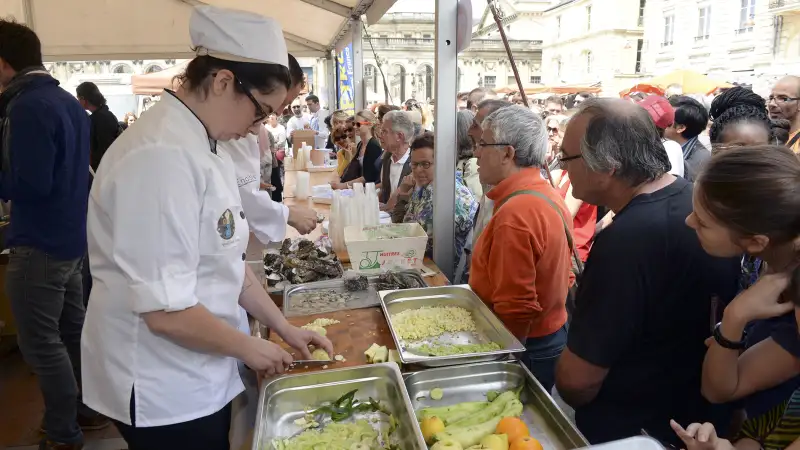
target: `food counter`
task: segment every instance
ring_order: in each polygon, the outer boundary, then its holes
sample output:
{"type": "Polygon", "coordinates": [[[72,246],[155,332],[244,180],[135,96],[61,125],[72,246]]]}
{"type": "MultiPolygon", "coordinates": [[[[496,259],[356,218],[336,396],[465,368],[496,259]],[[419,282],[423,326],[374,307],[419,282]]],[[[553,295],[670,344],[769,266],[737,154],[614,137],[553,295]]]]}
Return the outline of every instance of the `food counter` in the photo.
{"type": "MultiPolygon", "coordinates": [[[[333,450],[346,443],[345,449],[460,450],[479,448],[510,450],[562,450],[585,447],[587,442],[529,371],[514,358],[508,358],[508,348],[518,351],[524,348],[481,303],[467,286],[446,287],[449,283],[431,260],[424,263],[434,274],[423,278],[428,288],[380,292],[380,306],[340,310],[318,314],[286,316],[290,323],[299,327],[320,327],[334,345],[334,353],[326,363],[293,366],[284,376],[260,380],[256,425],[242,448],[256,450],[306,448],[295,446],[301,441],[333,450]],[[475,321],[469,328],[446,333],[448,338],[424,341],[427,349],[459,347],[465,355],[429,353],[422,360],[408,356],[421,350],[412,348],[399,331],[395,313],[422,308],[457,308],[475,321]],[[404,358],[421,364],[400,364],[400,353],[387,351],[397,349],[398,343],[402,345],[404,358]],[[485,343],[497,345],[506,351],[492,351],[485,343]],[[514,445],[498,443],[497,439],[509,441],[509,433],[514,445]],[[481,335],[482,339],[470,339],[467,335],[481,335]],[[445,419],[431,418],[434,411],[445,419]],[[367,352],[372,347],[378,347],[377,353],[367,352]],[[466,302],[469,293],[475,298],[466,302]]],[[[266,337],[296,356],[296,352],[275,335],[266,337]]],[[[327,217],[329,205],[313,205],[309,199],[308,204],[327,217]]],[[[319,236],[319,226],[311,238],[319,236]]]]}

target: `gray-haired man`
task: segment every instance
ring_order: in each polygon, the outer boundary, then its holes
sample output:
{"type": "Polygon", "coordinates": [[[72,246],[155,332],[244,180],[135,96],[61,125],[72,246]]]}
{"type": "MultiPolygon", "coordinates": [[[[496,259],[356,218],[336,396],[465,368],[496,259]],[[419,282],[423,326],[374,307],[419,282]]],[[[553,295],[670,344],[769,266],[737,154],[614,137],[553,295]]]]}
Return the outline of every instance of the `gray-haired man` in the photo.
{"type": "Polygon", "coordinates": [[[559,155],[561,167],[568,172],[576,198],[592,204],[606,206],[615,212],[614,222],[597,236],[580,281],[567,344],[556,369],[556,386],[563,399],[575,408],[577,426],[593,444],[641,434],[643,430],[663,442],[682,445],[668,425],[671,418],[682,424],[710,422],[725,429],[730,415],[713,407],[701,396],[700,381],[706,348],[703,341],[711,335],[713,296],[726,303],[736,294],[739,261],[713,258],[704,252],[694,231],[685,225],[685,219],[692,211],[692,184],[668,173],[670,163],[655,125],[645,109],[620,99],[596,99],[587,101],[569,122],[559,155]]]}

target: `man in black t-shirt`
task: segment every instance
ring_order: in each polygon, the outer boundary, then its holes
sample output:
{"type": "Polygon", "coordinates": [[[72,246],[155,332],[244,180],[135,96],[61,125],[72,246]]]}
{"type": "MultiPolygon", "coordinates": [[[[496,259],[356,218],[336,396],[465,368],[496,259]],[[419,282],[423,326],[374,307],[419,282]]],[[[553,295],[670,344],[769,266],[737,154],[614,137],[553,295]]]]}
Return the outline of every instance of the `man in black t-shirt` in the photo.
{"type": "Polygon", "coordinates": [[[557,389],[566,402],[575,408],[577,426],[593,444],[642,434],[643,430],[657,439],[679,445],[679,441],[668,425],[671,418],[681,423],[712,422],[724,429],[729,418],[724,409],[710,405],[700,393],[702,365],[706,349],[703,341],[710,336],[716,318],[712,311],[713,297],[725,303],[735,296],[739,269],[738,260],[715,259],[704,252],[694,231],[684,224],[692,209],[692,184],[668,174],[670,164],[658,133],[648,113],[637,105],[614,99],[588,100],[570,122],[562,143],[561,166],[568,172],[575,197],[588,203],[607,206],[616,213],[613,223],[597,235],[577,291],[576,308],[570,326],[567,346],[557,366],[557,389]]]}

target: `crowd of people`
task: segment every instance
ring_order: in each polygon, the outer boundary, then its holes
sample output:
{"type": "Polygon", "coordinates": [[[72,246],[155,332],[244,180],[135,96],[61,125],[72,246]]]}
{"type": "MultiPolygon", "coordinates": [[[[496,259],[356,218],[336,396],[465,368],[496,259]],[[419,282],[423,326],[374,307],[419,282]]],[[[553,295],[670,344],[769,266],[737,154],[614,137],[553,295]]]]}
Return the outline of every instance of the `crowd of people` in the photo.
{"type": "Polygon", "coordinates": [[[420,223],[432,243],[436,153],[454,152],[456,283],[467,283],[527,348],[520,358],[544,387],[574,408],[576,425],[592,444],[646,434],[669,446],[690,449],[800,448],[800,292],[798,285],[800,209],[800,77],[788,76],[777,82],[767,100],[742,86],[721,91],[708,106],[693,96],[634,94],[620,100],[579,93],[528,107],[517,95],[504,99],[483,87],[458,96],[456,143],[436,149],[434,118],[426,105],[411,99],[400,107],[378,104],[349,116],[342,111],[328,113],[314,94],[296,101],[303,87],[303,70],[282,44],[280,26],[272,19],[200,5],[189,22],[197,51],[176,91],[165,91],[160,101],[123,132],[96,86],[81,85],[73,98],[42,68],[41,45],[33,30],[11,21],[0,21],[0,126],[3,132],[0,197],[12,203],[6,288],[19,330],[19,349],[38,377],[45,402],[42,449],[81,449],[82,431],[114,423],[132,450],[187,447],[227,449],[232,401],[253,369],[267,375],[282,373],[293,357],[275,344],[248,334],[248,312],[308,359],[308,343],[334,351],[326,337],[290,325],[264,291],[253,271],[243,263],[251,230],[263,243],[281,240],[288,225],[305,234],[317,226],[317,213],[305,207],[281,205],[282,161],[297,130],[313,130],[316,148],[329,148],[337,163],[336,190],[361,182],[377,183],[381,206],[395,222],[420,223]],[[263,43],[238,36],[272,36],[263,43]],[[236,37],[224,30],[246,28],[236,37]]]}

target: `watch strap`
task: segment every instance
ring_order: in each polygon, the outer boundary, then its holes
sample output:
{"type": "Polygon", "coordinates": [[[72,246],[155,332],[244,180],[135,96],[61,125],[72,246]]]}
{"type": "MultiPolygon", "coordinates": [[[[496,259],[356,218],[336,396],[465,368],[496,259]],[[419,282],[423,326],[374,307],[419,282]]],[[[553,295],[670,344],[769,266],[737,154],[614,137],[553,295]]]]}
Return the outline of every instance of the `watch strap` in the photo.
{"type": "Polygon", "coordinates": [[[739,341],[733,341],[729,340],[722,335],[721,328],[721,322],[718,322],[714,328],[713,335],[714,338],[717,343],[724,348],[734,350],[741,350],[745,349],[746,345],[746,340],[747,334],[744,330],[742,334],[742,339],[739,341]]]}

